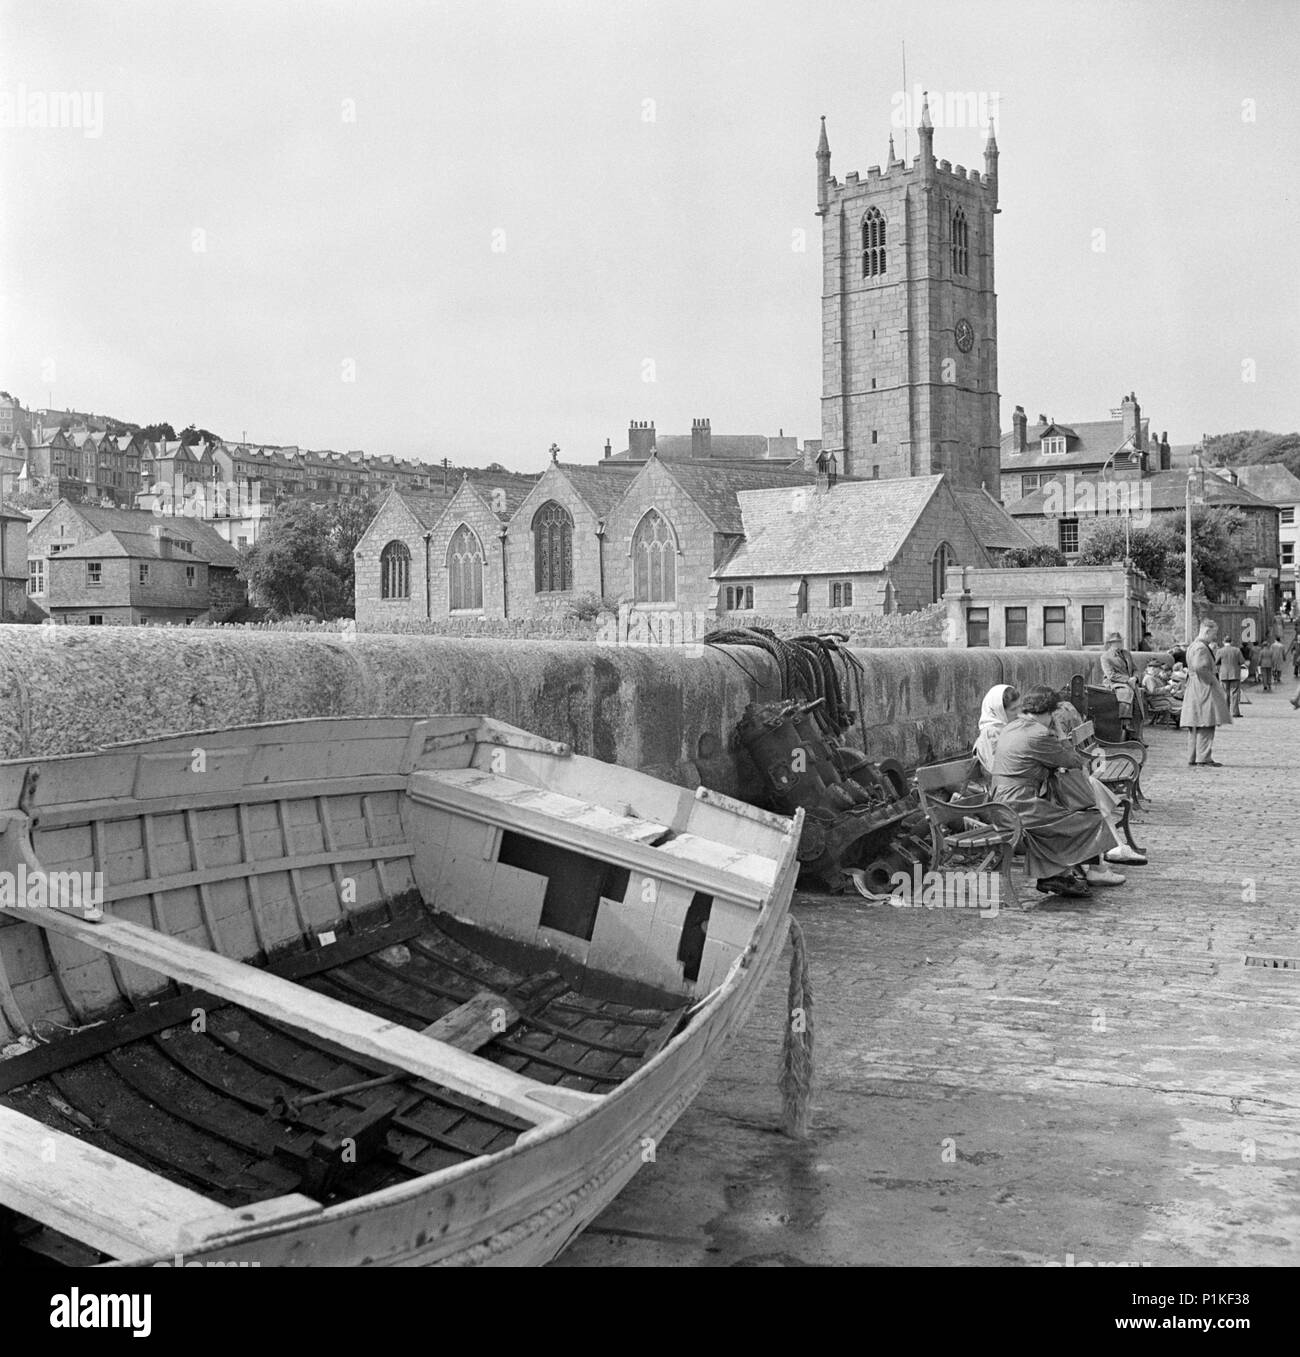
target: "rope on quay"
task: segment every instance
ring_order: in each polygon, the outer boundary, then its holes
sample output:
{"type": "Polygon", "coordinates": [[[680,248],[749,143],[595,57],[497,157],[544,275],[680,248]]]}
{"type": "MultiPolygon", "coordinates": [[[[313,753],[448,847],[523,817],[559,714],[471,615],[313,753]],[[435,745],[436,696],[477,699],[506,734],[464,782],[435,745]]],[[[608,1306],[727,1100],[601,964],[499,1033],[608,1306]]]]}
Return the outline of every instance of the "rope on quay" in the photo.
{"type": "Polygon", "coordinates": [[[792,949],[786,1021],[779,1083],[783,1104],[781,1122],[781,1131],[795,1140],[806,1140],[814,1079],[813,1020],[814,1001],[807,960],[807,951],[802,927],[796,919],[790,918],[790,934],[792,949]]]}

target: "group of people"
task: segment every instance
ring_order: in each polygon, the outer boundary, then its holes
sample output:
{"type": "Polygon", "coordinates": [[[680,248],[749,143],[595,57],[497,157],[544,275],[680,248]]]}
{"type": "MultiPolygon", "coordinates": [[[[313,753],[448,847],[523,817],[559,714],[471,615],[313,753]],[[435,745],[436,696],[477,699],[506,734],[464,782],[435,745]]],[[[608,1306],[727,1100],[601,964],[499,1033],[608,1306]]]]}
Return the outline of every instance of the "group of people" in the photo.
{"type": "Polygon", "coordinates": [[[1141,684],[1148,717],[1153,722],[1162,717],[1173,719],[1179,715],[1186,690],[1188,676],[1185,663],[1181,661],[1166,663],[1158,659],[1151,659],[1146,665],[1141,684]]]}
{"type": "Polygon", "coordinates": [[[975,753],[990,782],[993,798],[1015,810],[1023,826],[1026,869],[1040,892],[1078,897],[1090,895],[1093,886],[1123,885],[1125,878],[1111,864],[1146,865],[1147,859],[1124,843],[1119,827],[1121,806],[1112,792],[1091,772],[1093,757],[1075,748],[1070,735],[1084,721],[1075,707],[1047,686],[1034,686],[1022,694],[1013,686],[1001,684],[990,689],[983,702],[975,753]]]}

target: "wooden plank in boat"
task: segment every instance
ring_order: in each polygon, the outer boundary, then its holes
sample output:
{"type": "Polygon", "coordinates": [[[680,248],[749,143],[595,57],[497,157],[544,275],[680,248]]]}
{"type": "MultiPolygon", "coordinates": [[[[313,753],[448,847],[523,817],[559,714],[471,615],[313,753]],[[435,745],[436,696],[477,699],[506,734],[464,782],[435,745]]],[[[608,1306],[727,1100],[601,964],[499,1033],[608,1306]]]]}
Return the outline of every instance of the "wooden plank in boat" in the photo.
{"type": "Polygon", "coordinates": [[[4,1205],[116,1258],[167,1252],[176,1246],[179,1231],[189,1224],[210,1221],[221,1209],[209,1199],[83,1141],[49,1127],[6,1106],[0,1104],[0,1200],[4,1205]]]}
{"type": "Polygon", "coordinates": [[[599,1100],[592,1095],[545,1085],[296,984],[164,934],[108,915],[95,923],[63,910],[22,910],[26,920],[195,986],[294,1028],[307,1030],[335,1043],[538,1124],[550,1124],[579,1113],[599,1100]]]}
{"type": "Polygon", "coordinates": [[[770,857],[739,851],[735,848],[697,835],[686,833],[678,836],[661,846],[659,851],[684,860],[713,866],[770,886],[775,881],[778,863],[770,857]]]}
{"type": "MultiPolygon", "coordinates": [[[[474,818],[656,877],[761,907],[770,889],[755,876],[752,868],[738,872],[683,854],[665,853],[670,844],[660,848],[608,834],[537,809],[522,802],[504,799],[520,784],[513,784],[496,796],[485,788],[484,779],[501,780],[477,770],[461,772],[448,770],[413,773],[408,794],[418,803],[453,809],[474,818]]],[[[745,865],[745,855],[732,855],[745,865]]]]}

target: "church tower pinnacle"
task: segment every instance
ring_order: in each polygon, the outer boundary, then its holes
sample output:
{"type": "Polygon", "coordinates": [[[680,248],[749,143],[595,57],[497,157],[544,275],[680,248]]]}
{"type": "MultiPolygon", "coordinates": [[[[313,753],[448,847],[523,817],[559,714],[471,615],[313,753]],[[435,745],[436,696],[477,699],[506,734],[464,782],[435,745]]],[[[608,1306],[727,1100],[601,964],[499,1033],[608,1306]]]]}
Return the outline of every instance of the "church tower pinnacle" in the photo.
{"type": "Polygon", "coordinates": [[[820,136],[816,156],[818,167],[818,215],[825,215],[829,189],[831,155],[826,128],[826,120],[824,114],[821,118],[820,136]]]}

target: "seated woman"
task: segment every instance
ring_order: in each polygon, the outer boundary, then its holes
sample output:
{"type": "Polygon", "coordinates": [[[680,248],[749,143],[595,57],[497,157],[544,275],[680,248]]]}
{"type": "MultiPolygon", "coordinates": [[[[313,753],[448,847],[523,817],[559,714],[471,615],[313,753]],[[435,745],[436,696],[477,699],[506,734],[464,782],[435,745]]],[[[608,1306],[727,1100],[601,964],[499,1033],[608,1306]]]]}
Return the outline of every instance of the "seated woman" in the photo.
{"type": "Polygon", "coordinates": [[[1178,712],[1172,699],[1159,662],[1152,659],[1147,665],[1142,680],[1142,686],[1146,695],[1148,709],[1153,719],[1165,716],[1173,716],[1178,712]]]}
{"type": "MultiPolygon", "coordinates": [[[[1120,804],[1109,788],[1082,768],[1058,769],[1046,784],[1047,796],[1068,810],[1095,806],[1111,829],[1114,845],[1107,854],[1107,861],[1146,865],[1147,859],[1125,845],[1120,827],[1120,804]]],[[[1020,693],[1011,685],[996,685],[984,696],[974,752],[986,774],[991,778],[995,755],[1001,731],[1019,715],[1020,693]]],[[[1070,746],[1070,732],[1084,722],[1072,703],[1062,699],[1052,715],[1052,731],[1070,746]]],[[[1084,865],[1083,872],[1090,885],[1121,885],[1127,878],[1103,864],[1084,865]]]]}
{"type": "Polygon", "coordinates": [[[1173,666],[1168,682],[1169,694],[1172,700],[1180,704],[1185,693],[1188,677],[1188,672],[1185,665],[1182,661],[1177,661],[1173,666]]]}
{"type": "Polygon", "coordinates": [[[1090,808],[1066,809],[1060,802],[1043,798],[1039,791],[1046,777],[1059,769],[1083,769],[1089,765],[1087,757],[1068,747],[1050,730],[1052,714],[1061,701],[1056,693],[1044,686],[1036,686],[1024,694],[1020,704],[1021,716],[1008,722],[999,732],[992,764],[993,797],[1016,811],[1023,824],[1027,874],[1035,878],[1038,891],[1073,896],[1088,896],[1091,892],[1081,865],[1100,862],[1102,855],[1115,846],[1115,836],[1094,804],[1090,808]]]}

